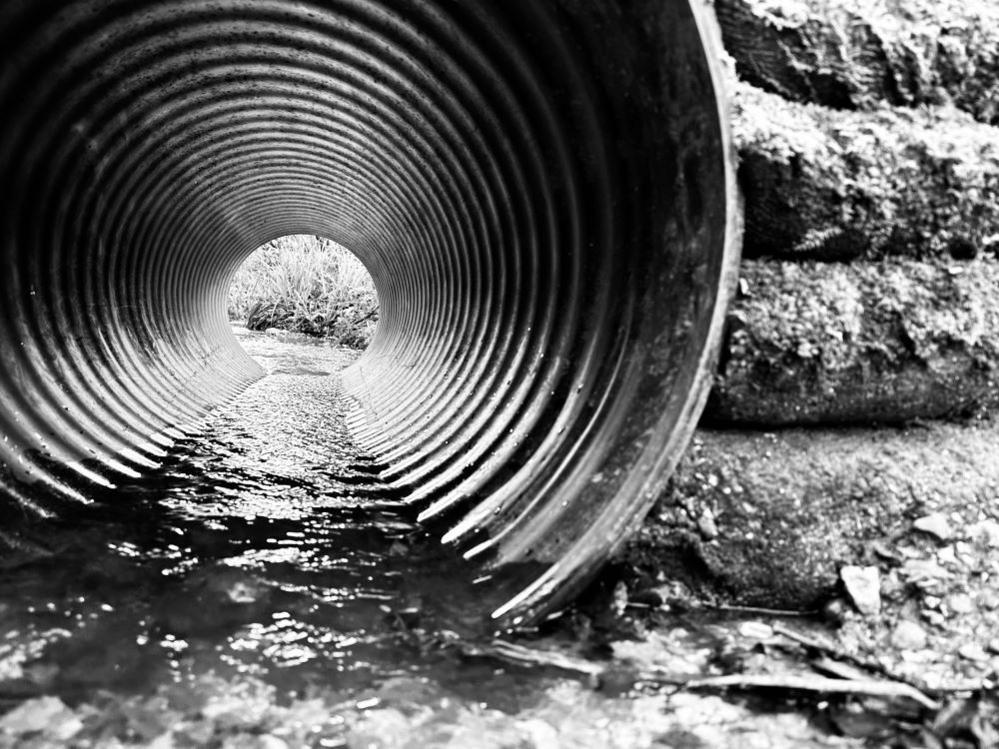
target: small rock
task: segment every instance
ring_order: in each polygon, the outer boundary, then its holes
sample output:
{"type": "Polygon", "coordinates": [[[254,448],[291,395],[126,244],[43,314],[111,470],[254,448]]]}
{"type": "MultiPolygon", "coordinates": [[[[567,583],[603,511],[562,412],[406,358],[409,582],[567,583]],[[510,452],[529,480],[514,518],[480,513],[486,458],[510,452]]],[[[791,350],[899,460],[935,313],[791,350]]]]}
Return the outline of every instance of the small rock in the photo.
{"type": "Polygon", "coordinates": [[[939,611],[928,611],[924,613],[924,615],[927,621],[934,626],[939,627],[943,627],[946,625],[947,621],[946,617],[939,611]]]}
{"type": "Polygon", "coordinates": [[[968,594],[955,594],[947,598],[947,606],[953,613],[960,614],[966,614],[970,613],[976,608],[973,599],[968,594]]]}
{"type": "Polygon", "coordinates": [[[716,538],[719,533],[713,514],[710,509],[705,508],[699,517],[697,523],[700,534],[706,540],[712,540],[716,538]]]}
{"type": "Polygon", "coordinates": [[[953,531],[947,518],[943,513],[934,513],[917,519],[913,524],[915,529],[931,535],[942,541],[948,541],[953,535],[953,531]]]}
{"type": "Polygon", "coordinates": [[[739,625],[738,631],[741,636],[749,639],[762,640],[766,640],[772,638],[774,634],[773,628],[763,622],[753,621],[747,621],[739,625]]]}
{"type": "Polygon", "coordinates": [[[174,738],[173,732],[168,731],[163,733],[155,738],[147,744],[146,749],[174,749],[177,745],[174,738]]]}
{"type": "Polygon", "coordinates": [[[981,608],[991,611],[999,609],[999,594],[992,591],[985,590],[980,593],[978,598],[981,608]]]}
{"type": "Polygon", "coordinates": [[[843,625],[845,622],[849,613],[849,605],[843,598],[837,597],[826,602],[822,609],[822,615],[824,620],[836,627],[843,625]]]}
{"type": "Polygon", "coordinates": [[[66,741],[82,729],[83,725],[79,718],[57,697],[46,696],[28,700],[0,718],[0,731],[16,735],[43,732],[47,736],[63,741],[66,741]]]}
{"type": "Polygon", "coordinates": [[[263,734],[257,738],[257,746],[261,749],[288,749],[288,743],[282,739],[271,734],[263,734]]]}
{"type": "Polygon", "coordinates": [[[937,554],[937,562],[944,566],[954,566],[958,565],[958,561],[955,550],[953,546],[947,546],[939,551],[937,554]]]}
{"type": "Polygon", "coordinates": [[[899,559],[898,552],[885,543],[879,542],[873,542],[870,547],[870,550],[879,557],[887,561],[898,561],[899,559]]]}
{"type": "Polygon", "coordinates": [[[613,590],[613,595],[611,604],[611,608],[617,616],[622,616],[627,608],[629,598],[627,584],[623,581],[618,581],[613,590]]]}
{"type": "Polygon", "coordinates": [[[259,591],[257,587],[247,583],[246,581],[236,581],[225,589],[225,594],[232,603],[242,604],[246,604],[255,602],[259,596],[259,591]]]}
{"type": "Polygon", "coordinates": [[[388,555],[392,557],[401,557],[406,556],[410,549],[402,542],[396,539],[390,546],[388,550],[388,555]]]}
{"type": "Polygon", "coordinates": [[[927,644],[927,635],[921,626],[914,622],[908,620],[904,620],[899,622],[891,637],[891,641],[894,646],[902,650],[919,650],[925,648],[927,644]]]}
{"type": "Polygon", "coordinates": [[[964,659],[977,662],[987,661],[989,657],[982,646],[977,643],[966,643],[958,648],[958,654],[964,659]]]}
{"type": "Polygon", "coordinates": [[[909,559],[901,569],[901,574],[907,581],[922,588],[933,587],[950,577],[950,573],[934,560],[909,559]]]}
{"type": "Polygon", "coordinates": [[[848,564],[841,569],[840,576],[847,594],[859,612],[867,616],[872,616],[878,614],[881,608],[880,585],[880,578],[878,568],[873,566],[863,567],[848,564]]]}
{"type": "Polygon", "coordinates": [[[987,645],[986,649],[988,652],[999,656],[999,638],[992,639],[987,645]]]}
{"type": "Polygon", "coordinates": [[[971,526],[968,530],[968,535],[970,539],[979,543],[989,548],[995,549],[999,548],[999,522],[992,520],[983,520],[971,526]]]}
{"type": "Polygon", "coordinates": [[[518,721],[517,726],[530,736],[530,746],[536,747],[536,749],[557,749],[563,745],[560,740],[559,734],[555,727],[540,718],[533,718],[523,721],[518,721]]]}

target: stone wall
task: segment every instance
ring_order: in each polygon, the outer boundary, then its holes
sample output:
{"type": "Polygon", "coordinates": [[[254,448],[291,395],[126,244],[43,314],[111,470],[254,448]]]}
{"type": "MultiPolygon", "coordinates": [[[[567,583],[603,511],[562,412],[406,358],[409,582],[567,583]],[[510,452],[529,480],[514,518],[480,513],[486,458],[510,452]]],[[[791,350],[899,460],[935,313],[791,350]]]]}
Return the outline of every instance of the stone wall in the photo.
{"type": "Polygon", "coordinates": [[[734,56],[741,79],[793,101],[811,102],[839,109],[877,108],[884,104],[899,107],[951,104],[984,123],[999,124],[999,5],[989,0],[791,0],[716,0],[715,4],[726,48],[734,56]]]}
{"type": "Polygon", "coordinates": [[[980,415],[999,407],[999,126],[999,5],[916,2],[875,4],[854,0],[717,0],[716,7],[733,65],[733,130],[740,157],[739,179],[747,207],[743,279],[731,313],[718,381],[705,418],[711,424],[764,426],[833,423],[887,423],[980,415]]]}

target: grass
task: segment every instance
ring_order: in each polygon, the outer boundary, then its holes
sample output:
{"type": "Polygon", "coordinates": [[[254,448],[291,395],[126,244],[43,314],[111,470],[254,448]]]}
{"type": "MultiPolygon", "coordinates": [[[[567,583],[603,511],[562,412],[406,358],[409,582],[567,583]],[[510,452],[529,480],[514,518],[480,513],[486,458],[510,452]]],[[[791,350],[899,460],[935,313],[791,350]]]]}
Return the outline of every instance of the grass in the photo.
{"type": "Polygon", "coordinates": [[[228,313],[231,320],[243,322],[252,330],[276,328],[330,338],[338,344],[361,349],[368,344],[378,319],[378,301],[372,280],[359,260],[346,249],[327,239],[309,235],[291,235],[274,240],[255,251],[238,270],[230,286],[228,313]]]}

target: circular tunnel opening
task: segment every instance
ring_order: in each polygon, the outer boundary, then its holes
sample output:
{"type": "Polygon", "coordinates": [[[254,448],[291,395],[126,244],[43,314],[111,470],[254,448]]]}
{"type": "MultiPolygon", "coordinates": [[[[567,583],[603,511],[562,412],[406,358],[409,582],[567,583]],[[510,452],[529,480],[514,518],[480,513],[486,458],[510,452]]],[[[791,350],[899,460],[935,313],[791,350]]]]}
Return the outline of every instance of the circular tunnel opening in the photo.
{"type": "Polygon", "coordinates": [[[12,189],[0,208],[0,239],[6,273],[0,280],[0,477],[8,505],[45,515],[159,467],[177,441],[196,430],[213,407],[239,393],[263,373],[233,337],[226,311],[230,280],[253,249],[276,237],[300,232],[325,237],[355,252],[378,288],[380,322],[364,354],[345,372],[352,438],[383,470],[381,478],[467,559],[494,566],[533,561],[545,572],[495,612],[497,617],[536,617],[563,601],[622,543],[663,488],[703,406],[737,257],[738,216],[713,20],[701,0],[595,4],[566,0],[516,0],[500,3],[243,0],[191,3],[174,0],[36,0],[0,6],[0,44],[6,55],[0,87],[0,178],[12,189]]]}
{"type": "Polygon", "coordinates": [[[302,333],[348,348],[362,350],[370,343],[379,317],[378,295],[371,276],[357,257],[347,249],[325,238],[313,235],[287,235],[270,241],[253,251],[236,271],[229,286],[227,312],[230,322],[257,331],[275,330],[302,333]]]}

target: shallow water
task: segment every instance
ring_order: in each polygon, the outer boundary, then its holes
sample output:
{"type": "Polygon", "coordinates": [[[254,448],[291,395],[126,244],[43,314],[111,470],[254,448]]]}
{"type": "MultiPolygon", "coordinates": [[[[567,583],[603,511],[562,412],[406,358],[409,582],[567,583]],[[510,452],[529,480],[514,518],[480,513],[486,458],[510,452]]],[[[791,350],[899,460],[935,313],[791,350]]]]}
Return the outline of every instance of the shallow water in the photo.
{"type": "MultiPolygon", "coordinates": [[[[60,746],[184,745],[353,746],[649,746],[688,720],[706,726],[722,715],[728,722],[746,719],[746,712],[715,698],[685,697],[666,711],[663,697],[594,689],[607,661],[592,660],[570,626],[530,638],[531,647],[563,657],[544,666],[497,656],[489,613],[509,591],[500,579],[484,579],[412,522],[410,513],[378,479],[374,466],[354,449],[344,423],[340,372],[357,354],[323,344],[240,332],[244,347],[263,364],[268,375],[211,417],[202,434],[180,446],[157,479],[118,488],[112,503],[63,518],[59,524],[24,530],[25,546],[0,556],[0,713],[0,745],[60,746]]],[[[707,639],[677,629],[655,647],[705,658],[707,639]]]]}

